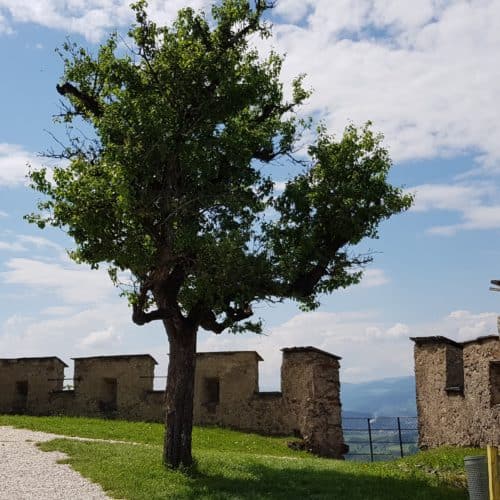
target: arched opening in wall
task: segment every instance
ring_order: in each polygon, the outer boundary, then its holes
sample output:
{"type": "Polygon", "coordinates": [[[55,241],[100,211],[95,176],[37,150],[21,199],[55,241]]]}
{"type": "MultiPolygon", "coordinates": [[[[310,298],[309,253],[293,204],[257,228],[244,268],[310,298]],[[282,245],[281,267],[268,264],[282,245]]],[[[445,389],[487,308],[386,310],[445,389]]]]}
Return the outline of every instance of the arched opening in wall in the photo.
{"type": "Polygon", "coordinates": [[[26,379],[21,381],[16,381],[15,384],[14,400],[13,405],[13,409],[15,413],[25,413],[27,410],[28,395],[29,389],[28,382],[26,379]]]}
{"type": "Polygon", "coordinates": [[[496,405],[500,405],[500,360],[498,361],[494,361],[490,362],[490,382],[491,404],[492,406],[496,405]]]}
{"type": "Polygon", "coordinates": [[[99,409],[102,413],[107,414],[114,413],[117,409],[117,378],[102,378],[101,394],[101,398],[99,402],[99,409]]]}

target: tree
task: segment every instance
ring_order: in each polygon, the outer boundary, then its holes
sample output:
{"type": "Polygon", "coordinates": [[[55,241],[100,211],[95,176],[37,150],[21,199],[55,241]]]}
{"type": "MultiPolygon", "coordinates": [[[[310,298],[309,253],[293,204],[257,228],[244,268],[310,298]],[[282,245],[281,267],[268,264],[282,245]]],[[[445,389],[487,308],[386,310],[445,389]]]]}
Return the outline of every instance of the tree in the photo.
{"type": "Polygon", "coordinates": [[[283,191],[275,193],[272,177],[264,173],[281,158],[292,158],[303,130],[312,128],[311,121],[300,119],[295,110],[310,94],[303,88],[301,75],[293,83],[293,96],[287,101],[279,78],[283,58],[273,52],[263,59],[248,41],[253,36],[270,37],[270,27],[262,16],[273,6],[265,0],[224,0],[212,7],[211,18],[185,7],[170,27],[159,27],[147,17],[145,0],[133,5],[137,20],[130,32],[132,43],[125,55],[115,33],[93,54],[71,42],[63,45],[64,74],[57,88],[65,103],[59,119],[69,127],[68,142],[56,156],[68,160],[49,175],[45,169],[30,172],[32,188],[46,195],[38,205],[39,212],[26,216],[30,222],[62,228],[76,241],[70,257],[95,268],[104,263],[116,285],[125,270],[132,278],[132,287],[124,289],[133,311],[132,319],[138,326],[154,321],[163,321],[170,348],[166,398],[166,428],[164,462],[173,468],[192,464],[191,444],[196,338],[199,327],[214,333],[262,330],[260,321],[252,320],[254,302],[296,300],[306,311],[318,307],[320,295],[358,282],[370,256],[355,255],[352,248],[365,237],[376,238],[379,222],[410,207],[412,198],[386,181],[392,163],[380,137],[372,132],[369,123],[359,130],[350,124],[338,141],[320,125],[300,174],[288,181],[283,191]],[[73,127],[76,120],[83,120],[96,133],[91,139],[73,127]]]}

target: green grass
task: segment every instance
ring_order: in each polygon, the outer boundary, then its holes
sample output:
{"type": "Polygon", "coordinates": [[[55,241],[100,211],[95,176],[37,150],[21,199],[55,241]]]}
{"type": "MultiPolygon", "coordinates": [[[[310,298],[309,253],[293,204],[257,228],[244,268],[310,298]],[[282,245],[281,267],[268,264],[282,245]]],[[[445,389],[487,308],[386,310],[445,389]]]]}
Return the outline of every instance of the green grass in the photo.
{"type": "MultiPolygon", "coordinates": [[[[0,425],[4,425],[69,436],[75,436],[98,439],[126,441],[151,445],[163,445],[164,425],[156,423],[132,422],[120,420],[110,420],[74,417],[47,417],[13,416],[0,415],[0,425]]],[[[260,435],[244,433],[215,427],[195,427],[193,431],[193,446],[195,450],[207,449],[211,450],[215,448],[221,452],[238,450],[242,452],[278,456],[288,456],[292,457],[309,456],[305,453],[293,451],[287,447],[288,438],[265,437],[260,435]]]]}
{"type": "Polygon", "coordinates": [[[73,441],[61,438],[39,445],[45,451],[59,450],[68,454],[68,463],[83,475],[100,484],[112,497],[127,499],[271,499],[430,500],[467,499],[464,485],[463,456],[481,453],[474,449],[442,449],[425,452],[400,460],[373,464],[322,459],[290,450],[286,447],[286,439],[271,438],[214,428],[195,428],[193,446],[197,464],[190,474],[165,470],[161,463],[163,430],[162,425],[78,418],[48,417],[0,417],[0,425],[8,425],[67,435],[136,442],[140,445],[73,441]]]}

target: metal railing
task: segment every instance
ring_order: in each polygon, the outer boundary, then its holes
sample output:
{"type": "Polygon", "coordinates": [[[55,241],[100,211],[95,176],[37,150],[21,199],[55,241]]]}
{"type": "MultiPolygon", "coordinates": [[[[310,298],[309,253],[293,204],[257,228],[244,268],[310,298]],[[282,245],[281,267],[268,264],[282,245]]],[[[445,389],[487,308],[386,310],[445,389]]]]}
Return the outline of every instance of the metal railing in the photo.
{"type": "Polygon", "coordinates": [[[385,460],[406,456],[418,452],[418,436],[417,417],[343,417],[343,426],[344,439],[349,448],[349,453],[344,456],[349,460],[369,460],[373,462],[379,460],[385,460]]]}

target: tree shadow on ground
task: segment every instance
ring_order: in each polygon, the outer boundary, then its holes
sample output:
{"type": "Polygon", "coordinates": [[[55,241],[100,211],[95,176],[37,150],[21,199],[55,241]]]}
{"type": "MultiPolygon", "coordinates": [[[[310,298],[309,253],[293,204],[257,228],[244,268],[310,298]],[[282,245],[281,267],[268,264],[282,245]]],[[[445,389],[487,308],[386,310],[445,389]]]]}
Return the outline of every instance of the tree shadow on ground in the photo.
{"type": "Polygon", "coordinates": [[[309,468],[279,469],[261,464],[252,464],[245,467],[247,478],[229,477],[225,475],[196,473],[193,478],[193,498],[248,499],[268,498],[289,500],[296,499],[397,500],[458,500],[467,498],[466,491],[443,485],[437,486],[430,484],[430,478],[420,477],[392,477],[379,474],[355,471],[351,473],[330,468],[320,470],[309,468]]]}
{"type": "Polygon", "coordinates": [[[78,471],[93,481],[99,483],[113,497],[134,500],[187,499],[215,500],[264,499],[293,500],[297,499],[374,500],[467,500],[466,491],[449,486],[418,468],[401,468],[397,461],[380,464],[363,464],[303,457],[297,458],[211,451],[197,452],[198,464],[190,473],[165,469],[161,461],[161,446],[115,444],[58,439],[41,444],[40,448],[46,451],[62,451],[69,456],[68,462],[78,471]]]}

